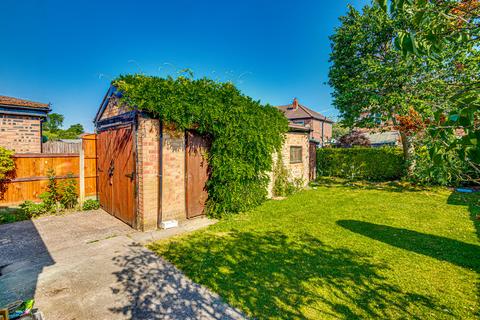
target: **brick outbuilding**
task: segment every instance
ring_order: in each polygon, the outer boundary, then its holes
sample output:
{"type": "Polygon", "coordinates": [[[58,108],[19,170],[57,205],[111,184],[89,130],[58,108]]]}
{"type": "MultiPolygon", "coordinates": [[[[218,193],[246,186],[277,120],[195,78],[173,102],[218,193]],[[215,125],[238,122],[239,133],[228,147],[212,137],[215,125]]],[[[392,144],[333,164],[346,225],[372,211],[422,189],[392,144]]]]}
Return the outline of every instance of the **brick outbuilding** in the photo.
{"type": "MultiPolygon", "coordinates": [[[[181,221],[203,215],[205,203],[208,196],[205,185],[209,172],[206,154],[210,142],[193,130],[179,131],[171,124],[161,122],[150,114],[120,103],[119,94],[115,88],[111,87],[101,104],[94,121],[97,133],[98,179],[98,188],[100,204],[103,209],[135,228],[144,231],[163,227],[166,222],[181,221]]],[[[290,171],[293,178],[301,179],[307,185],[309,178],[309,136],[310,130],[303,127],[294,128],[290,125],[290,131],[287,135],[282,153],[286,166],[290,171]]]]}
{"type": "Polygon", "coordinates": [[[0,96],[0,146],[8,149],[13,150],[17,153],[40,153],[42,146],[42,123],[46,118],[48,113],[51,109],[49,104],[35,102],[27,100],[4,96],[0,96]]]}

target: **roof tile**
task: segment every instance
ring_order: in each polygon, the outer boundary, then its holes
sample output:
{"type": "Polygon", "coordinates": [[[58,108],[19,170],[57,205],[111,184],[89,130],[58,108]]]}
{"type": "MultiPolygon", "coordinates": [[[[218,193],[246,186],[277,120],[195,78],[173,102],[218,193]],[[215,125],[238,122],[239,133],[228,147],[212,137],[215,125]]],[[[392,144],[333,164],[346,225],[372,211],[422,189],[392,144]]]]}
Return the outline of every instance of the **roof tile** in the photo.
{"type": "Polygon", "coordinates": [[[50,109],[50,105],[48,104],[36,102],[31,101],[12,97],[4,96],[0,95],[0,105],[6,106],[17,107],[39,108],[44,109],[50,109]]]}

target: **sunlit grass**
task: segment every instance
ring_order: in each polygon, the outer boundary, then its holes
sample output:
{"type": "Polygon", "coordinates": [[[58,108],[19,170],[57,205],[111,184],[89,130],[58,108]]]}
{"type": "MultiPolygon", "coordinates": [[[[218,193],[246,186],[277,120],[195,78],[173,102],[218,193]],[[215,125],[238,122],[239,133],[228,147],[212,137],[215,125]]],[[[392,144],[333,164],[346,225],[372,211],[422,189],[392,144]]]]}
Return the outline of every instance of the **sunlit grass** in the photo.
{"type": "Polygon", "coordinates": [[[218,293],[229,303],[249,316],[263,319],[270,318],[353,319],[357,318],[475,319],[479,319],[480,225],[475,215],[480,214],[478,195],[453,194],[447,189],[417,189],[404,185],[375,185],[361,184],[346,186],[331,184],[317,186],[315,190],[304,191],[282,201],[269,201],[255,210],[226,219],[207,229],[167,241],[151,244],[150,248],[172,262],[196,282],[205,285],[218,293]]]}

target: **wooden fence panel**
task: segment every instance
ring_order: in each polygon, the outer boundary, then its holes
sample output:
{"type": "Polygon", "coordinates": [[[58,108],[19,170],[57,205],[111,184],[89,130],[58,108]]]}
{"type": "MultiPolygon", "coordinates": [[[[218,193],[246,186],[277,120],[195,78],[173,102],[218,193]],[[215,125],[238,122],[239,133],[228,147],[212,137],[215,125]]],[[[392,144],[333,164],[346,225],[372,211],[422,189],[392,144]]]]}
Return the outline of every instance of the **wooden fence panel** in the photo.
{"type": "MultiPolygon", "coordinates": [[[[16,205],[26,200],[39,201],[38,196],[45,191],[48,183],[48,170],[53,169],[59,182],[67,178],[70,173],[76,179],[78,187],[80,184],[80,154],[41,154],[17,154],[13,156],[16,168],[12,176],[7,180],[0,183],[0,206],[16,205]]],[[[84,196],[93,196],[97,194],[96,182],[97,178],[96,167],[96,146],[95,135],[86,135],[83,140],[84,172],[84,196]]]]}
{"type": "Polygon", "coordinates": [[[61,153],[74,154],[79,154],[82,145],[81,141],[77,142],[55,141],[48,141],[44,143],[42,143],[42,153],[53,154],[61,153]]]}
{"type": "Polygon", "coordinates": [[[90,196],[97,195],[97,164],[96,141],[96,134],[90,134],[82,136],[83,142],[84,168],[85,190],[85,195],[90,196]]]}

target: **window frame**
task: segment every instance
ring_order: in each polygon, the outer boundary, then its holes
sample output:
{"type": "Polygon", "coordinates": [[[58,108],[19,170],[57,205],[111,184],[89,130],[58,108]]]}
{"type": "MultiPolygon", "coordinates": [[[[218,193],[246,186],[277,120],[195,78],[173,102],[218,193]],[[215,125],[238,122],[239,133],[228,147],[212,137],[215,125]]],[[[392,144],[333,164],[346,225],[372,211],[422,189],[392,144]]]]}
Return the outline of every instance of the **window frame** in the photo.
{"type": "Polygon", "coordinates": [[[294,164],[303,163],[303,147],[301,146],[290,146],[290,164],[294,164]],[[299,150],[299,159],[293,159],[293,157],[292,157],[294,153],[292,152],[295,150],[299,150]]]}

